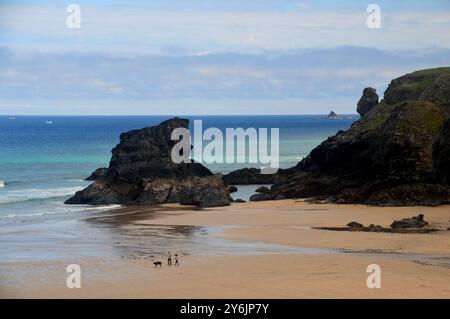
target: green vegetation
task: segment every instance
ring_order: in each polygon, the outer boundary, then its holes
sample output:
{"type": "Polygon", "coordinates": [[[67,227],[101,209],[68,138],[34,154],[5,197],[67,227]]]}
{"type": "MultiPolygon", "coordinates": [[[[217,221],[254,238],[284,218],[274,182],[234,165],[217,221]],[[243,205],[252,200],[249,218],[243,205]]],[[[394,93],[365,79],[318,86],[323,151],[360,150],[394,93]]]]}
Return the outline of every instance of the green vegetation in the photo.
{"type": "Polygon", "coordinates": [[[420,95],[440,76],[446,74],[450,74],[450,67],[443,67],[439,68],[429,69],[417,71],[406,75],[398,79],[401,83],[389,88],[387,94],[390,101],[394,101],[396,103],[402,101],[410,101],[419,99],[420,95]]]}
{"type": "Polygon", "coordinates": [[[441,68],[436,68],[420,70],[409,74],[410,75],[421,77],[424,76],[428,77],[429,76],[439,76],[448,73],[450,73],[450,67],[439,67],[441,68]]]}

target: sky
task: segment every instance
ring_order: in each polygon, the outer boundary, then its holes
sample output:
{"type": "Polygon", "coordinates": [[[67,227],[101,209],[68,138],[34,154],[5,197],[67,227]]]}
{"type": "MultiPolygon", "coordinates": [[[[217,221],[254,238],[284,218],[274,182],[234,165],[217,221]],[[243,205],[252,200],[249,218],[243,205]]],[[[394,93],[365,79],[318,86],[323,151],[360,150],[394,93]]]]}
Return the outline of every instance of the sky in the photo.
{"type": "Polygon", "coordinates": [[[381,96],[391,79],[419,69],[450,65],[450,0],[420,1],[382,0],[313,0],[237,0],[79,1],[22,1],[0,0],[0,115],[42,115],[46,114],[69,115],[134,115],[305,114],[324,114],[331,110],[345,114],[355,113],[356,104],[364,87],[375,87],[381,96]],[[381,9],[381,28],[367,28],[367,5],[374,3],[381,9]],[[69,15],[67,8],[72,3],[80,6],[80,28],[68,28],[66,22],[69,15]]]}

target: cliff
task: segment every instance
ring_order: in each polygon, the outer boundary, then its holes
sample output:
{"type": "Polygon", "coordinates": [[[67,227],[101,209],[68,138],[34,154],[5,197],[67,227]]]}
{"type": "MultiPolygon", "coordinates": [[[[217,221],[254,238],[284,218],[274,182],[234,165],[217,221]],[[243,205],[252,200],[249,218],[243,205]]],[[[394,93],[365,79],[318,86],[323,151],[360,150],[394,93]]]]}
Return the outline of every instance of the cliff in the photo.
{"type": "Polygon", "coordinates": [[[450,67],[418,71],[392,80],[384,95],[384,99],[373,106],[378,97],[373,89],[366,89],[358,105],[362,118],[354,123],[349,130],[340,132],[334,136],[329,138],[316,148],[290,172],[289,177],[272,186],[270,195],[266,195],[261,199],[274,199],[314,197],[340,203],[360,203],[380,205],[436,205],[450,202],[450,67]]]}

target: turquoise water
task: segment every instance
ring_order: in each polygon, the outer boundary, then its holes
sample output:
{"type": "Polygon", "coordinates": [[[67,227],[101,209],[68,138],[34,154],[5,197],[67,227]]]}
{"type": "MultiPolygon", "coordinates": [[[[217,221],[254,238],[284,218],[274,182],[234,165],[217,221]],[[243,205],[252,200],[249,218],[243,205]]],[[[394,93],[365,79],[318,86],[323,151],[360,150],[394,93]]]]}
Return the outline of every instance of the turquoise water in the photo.
{"type": "MultiPolygon", "coordinates": [[[[63,202],[76,191],[85,187],[90,183],[82,180],[96,168],[108,166],[112,149],[119,141],[119,133],[157,124],[171,117],[155,116],[67,117],[49,116],[26,116],[13,119],[3,116],[0,120],[0,242],[9,244],[0,246],[0,258],[7,258],[19,253],[20,248],[14,249],[15,245],[35,243],[36,238],[46,238],[50,243],[58,239],[66,240],[67,233],[80,235],[80,229],[90,228],[79,220],[103,212],[111,207],[95,207],[64,205],[63,202]]],[[[216,127],[225,132],[225,128],[280,128],[280,166],[284,168],[293,166],[311,150],[329,136],[333,135],[339,130],[349,128],[353,120],[329,120],[324,116],[209,116],[205,117],[188,117],[192,124],[195,119],[203,119],[203,128],[216,127]]],[[[259,164],[215,164],[207,165],[212,171],[225,173],[240,167],[260,165],[259,164]]],[[[250,196],[244,194],[247,190],[242,190],[241,196],[250,196]]],[[[45,244],[41,252],[45,252],[45,244]]]]}

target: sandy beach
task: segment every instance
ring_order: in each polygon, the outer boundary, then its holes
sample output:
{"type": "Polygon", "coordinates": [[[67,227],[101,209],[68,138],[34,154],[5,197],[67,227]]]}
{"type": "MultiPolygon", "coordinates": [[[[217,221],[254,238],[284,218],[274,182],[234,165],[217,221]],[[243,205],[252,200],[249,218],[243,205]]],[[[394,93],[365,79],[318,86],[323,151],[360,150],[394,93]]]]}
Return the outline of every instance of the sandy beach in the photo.
{"type": "Polygon", "coordinates": [[[88,257],[78,260],[59,260],[7,262],[1,262],[1,297],[36,298],[58,297],[63,298],[236,298],[450,298],[450,230],[450,207],[371,207],[360,205],[309,204],[299,199],[265,202],[235,203],[228,207],[202,209],[165,205],[159,208],[129,207],[108,212],[109,216],[125,219],[139,215],[129,226],[150,227],[171,225],[205,227],[213,227],[216,231],[205,239],[212,247],[204,254],[180,254],[180,267],[167,267],[164,256],[148,256],[88,257]],[[320,230],[315,227],[342,227],[352,220],[365,224],[377,224],[388,227],[393,220],[414,216],[422,212],[431,227],[441,230],[430,234],[403,234],[333,231],[320,230]],[[82,287],[78,289],[68,289],[65,283],[67,275],[64,268],[71,263],[78,263],[82,270],[82,287]],[[368,274],[366,270],[369,264],[378,264],[381,269],[381,289],[368,289],[366,283],[368,274]],[[222,240],[233,245],[224,253],[220,249],[214,254],[214,240],[222,240]],[[164,262],[161,269],[154,269],[152,262],[158,260],[164,262]],[[233,249],[242,246],[250,245],[245,254],[233,249]],[[17,274],[14,278],[8,276],[8,272],[17,274]]]}

